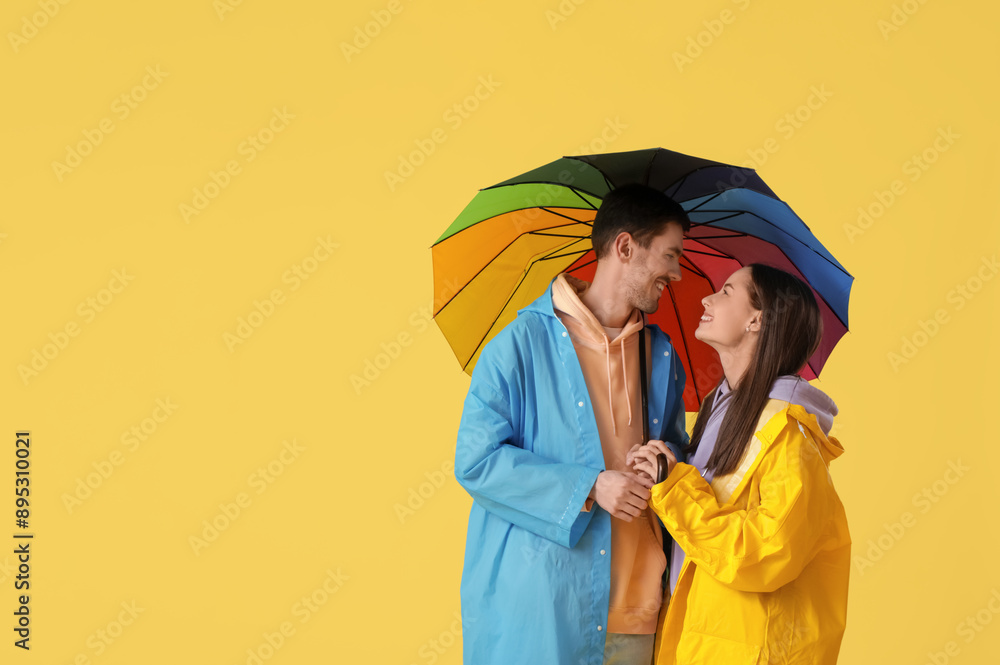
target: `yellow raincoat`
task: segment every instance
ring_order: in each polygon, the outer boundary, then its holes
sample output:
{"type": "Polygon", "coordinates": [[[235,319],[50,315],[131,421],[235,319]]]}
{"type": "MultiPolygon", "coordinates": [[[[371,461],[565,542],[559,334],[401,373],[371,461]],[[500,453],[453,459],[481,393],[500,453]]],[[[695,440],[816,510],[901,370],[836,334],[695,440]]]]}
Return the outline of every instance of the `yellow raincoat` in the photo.
{"type": "Polygon", "coordinates": [[[706,482],[692,465],[677,463],[665,481],[653,487],[650,505],[687,555],[657,634],[655,664],[795,664],[822,665],[836,663],[846,620],[851,543],[844,508],[835,490],[828,469],[829,462],[844,452],[837,438],[826,436],[812,414],[795,404],[771,398],[763,412],[757,430],[736,472],[706,482]]]}

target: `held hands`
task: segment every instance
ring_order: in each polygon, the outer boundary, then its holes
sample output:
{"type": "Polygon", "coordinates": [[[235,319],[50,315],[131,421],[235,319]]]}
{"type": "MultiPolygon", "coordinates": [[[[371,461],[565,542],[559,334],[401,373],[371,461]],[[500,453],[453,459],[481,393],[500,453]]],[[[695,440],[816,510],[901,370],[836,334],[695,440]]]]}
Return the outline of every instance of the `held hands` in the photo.
{"type": "Polygon", "coordinates": [[[612,470],[606,470],[599,474],[590,495],[597,503],[614,517],[630,522],[646,508],[650,495],[649,489],[653,484],[651,480],[639,474],[612,470]]]}
{"type": "Polygon", "coordinates": [[[645,445],[635,445],[628,453],[626,457],[626,464],[634,468],[639,475],[651,483],[655,480],[657,473],[657,454],[663,454],[667,459],[667,476],[676,464],[676,456],[662,440],[651,440],[645,445]]]}
{"type": "Polygon", "coordinates": [[[657,454],[663,454],[667,459],[667,474],[671,471],[676,462],[676,457],[663,441],[651,440],[645,445],[636,445],[626,454],[626,465],[634,469],[634,473],[610,470],[604,471],[599,474],[589,496],[614,517],[630,522],[647,507],[650,496],[650,492],[657,474],[657,454]]]}

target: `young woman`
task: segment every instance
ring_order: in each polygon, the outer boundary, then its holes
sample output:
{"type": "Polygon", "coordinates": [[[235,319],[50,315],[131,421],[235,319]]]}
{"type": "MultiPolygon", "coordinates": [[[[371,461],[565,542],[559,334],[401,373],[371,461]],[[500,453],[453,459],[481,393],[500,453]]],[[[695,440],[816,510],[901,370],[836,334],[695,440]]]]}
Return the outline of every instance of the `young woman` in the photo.
{"type": "Polygon", "coordinates": [[[668,478],[653,487],[649,504],[675,540],[670,583],[672,596],[657,637],[656,664],[802,663],[811,665],[836,663],[845,626],[851,544],[844,511],[828,471],[828,463],[844,451],[835,437],[827,436],[838,409],[828,396],[796,376],[818,346],[822,331],[822,319],[812,292],[800,279],[775,268],[756,263],[736,271],[718,292],[703,299],[705,312],[694,336],[717,350],[725,377],[702,404],[687,452],[691,463],[678,463],[662,441],[653,441],[629,453],[635,470],[655,477],[657,452],[668,456],[668,478]]]}

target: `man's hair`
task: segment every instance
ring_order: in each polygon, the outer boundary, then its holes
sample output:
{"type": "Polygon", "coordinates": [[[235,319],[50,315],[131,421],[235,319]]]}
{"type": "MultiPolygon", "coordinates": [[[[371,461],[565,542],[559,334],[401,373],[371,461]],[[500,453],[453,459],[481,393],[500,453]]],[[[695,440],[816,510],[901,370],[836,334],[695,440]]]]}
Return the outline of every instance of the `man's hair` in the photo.
{"type": "Polygon", "coordinates": [[[628,184],[612,190],[605,196],[593,222],[592,235],[592,244],[598,261],[609,252],[616,237],[623,232],[628,232],[642,248],[648,248],[654,237],[663,231],[669,222],[679,223],[685,233],[690,229],[690,221],[684,209],[675,201],[662,192],[643,184],[628,184]]]}

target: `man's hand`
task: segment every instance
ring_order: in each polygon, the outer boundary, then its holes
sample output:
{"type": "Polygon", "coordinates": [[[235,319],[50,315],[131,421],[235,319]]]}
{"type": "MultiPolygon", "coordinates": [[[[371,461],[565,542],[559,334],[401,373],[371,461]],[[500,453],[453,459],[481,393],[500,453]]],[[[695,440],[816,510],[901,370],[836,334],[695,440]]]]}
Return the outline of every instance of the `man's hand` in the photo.
{"type": "Polygon", "coordinates": [[[631,523],[633,517],[639,516],[642,510],[646,508],[650,494],[649,489],[652,485],[652,481],[633,473],[610,470],[606,470],[599,474],[590,495],[597,503],[614,517],[631,523]]]}
{"type": "Polygon", "coordinates": [[[646,445],[642,446],[637,445],[630,449],[626,457],[626,464],[634,468],[636,472],[645,477],[655,478],[657,468],[656,455],[661,453],[665,455],[668,461],[667,471],[668,475],[676,463],[676,456],[664,442],[659,440],[650,440],[646,445]]]}

